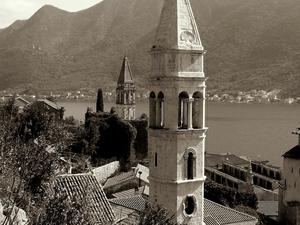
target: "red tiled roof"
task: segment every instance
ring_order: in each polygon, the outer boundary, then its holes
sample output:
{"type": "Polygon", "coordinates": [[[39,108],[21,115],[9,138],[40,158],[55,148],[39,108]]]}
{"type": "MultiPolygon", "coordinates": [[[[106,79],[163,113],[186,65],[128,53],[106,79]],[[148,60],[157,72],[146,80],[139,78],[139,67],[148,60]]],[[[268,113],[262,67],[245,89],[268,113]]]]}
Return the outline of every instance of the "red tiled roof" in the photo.
{"type": "Polygon", "coordinates": [[[131,189],[120,192],[115,193],[112,195],[116,198],[126,198],[131,197],[137,195],[142,195],[144,191],[145,187],[146,186],[141,186],[143,187],[139,187],[136,191],[136,189],[131,189]]]}
{"type": "Polygon", "coordinates": [[[140,212],[144,210],[145,208],[146,200],[142,197],[138,195],[137,195],[135,196],[134,196],[126,198],[120,198],[110,199],[109,201],[114,204],[116,205],[120,205],[127,208],[135,210],[140,212]]]}
{"type": "MultiPolygon", "coordinates": [[[[208,225],[221,225],[238,224],[244,222],[256,222],[257,220],[256,218],[249,215],[221,205],[211,201],[207,199],[204,199],[204,222],[208,225]]],[[[121,206],[126,208],[135,210],[139,212],[144,211],[145,207],[146,200],[139,196],[132,196],[134,197],[123,198],[109,199],[110,203],[121,206]]]]}
{"type": "Polygon", "coordinates": [[[84,195],[88,194],[88,201],[90,208],[90,216],[98,223],[96,224],[101,224],[105,225],[115,220],[115,216],[110,204],[100,184],[97,180],[96,177],[90,174],[69,174],[67,175],[62,175],[57,177],[56,180],[55,185],[58,191],[65,192],[71,197],[76,196],[83,199],[87,196],[84,195]]]}
{"type": "Polygon", "coordinates": [[[207,199],[204,199],[204,217],[212,217],[218,224],[223,225],[231,224],[235,224],[248,221],[254,221],[258,220],[256,218],[249,215],[221,205],[211,201],[207,199]]]}
{"type": "Polygon", "coordinates": [[[133,172],[134,171],[128,171],[130,172],[122,173],[121,174],[107,179],[107,180],[104,186],[104,189],[114,186],[121,183],[129,180],[135,178],[135,176],[133,172]]]}
{"type": "Polygon", "coordinates": [[[223,164],[225,162],[235,165],[240,165],[249,164],[249,162],[247,160],[243,159],[240,157],[233,154],[227,153],[229,154],[222,154],[206,153],[205,156],[205,166],[215,167],[215,166],[219,165],[219,166],[223,164]]]}
{"type": "Polygon", "coordinates": [[[204,216],[204,221],[205,225],[221,225],[211,216],[206,216],[205,218],[204,216]]]}

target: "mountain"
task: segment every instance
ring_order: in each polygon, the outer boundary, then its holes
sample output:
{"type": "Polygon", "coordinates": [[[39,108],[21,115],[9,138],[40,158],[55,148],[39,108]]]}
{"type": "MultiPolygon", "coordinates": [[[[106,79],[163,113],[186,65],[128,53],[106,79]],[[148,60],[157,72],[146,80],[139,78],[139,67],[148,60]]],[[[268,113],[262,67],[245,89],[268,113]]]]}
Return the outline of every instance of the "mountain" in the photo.
{"type": "MultiPolygon", "coordinates": [[[[148,53],[153,42],[163,0],[105,0],[90,8],[79,12],[72,13],[47,5],[38,10],[30,19],[23,21],[17,21],[7,28],[0,30],[0,89],[13,88],[19,90],[39,91],[79,89],[85,87],[94,88],[101,87],[108,90],[115,87],[123,56],[126,51],[130,59],[133,72],[140,88],[147,86],[147,80],[150,70],[150,57],[148,53]]],[[[282,89],[286,95],[300,95],[300,40],[300,0],[191,0],[192,5],[199,29],[203,44],[207,50],[205,62],[206,74],[209,78],[208,85],[209,90],[218,91],[232,91],[258,89],[282,89]]]]}

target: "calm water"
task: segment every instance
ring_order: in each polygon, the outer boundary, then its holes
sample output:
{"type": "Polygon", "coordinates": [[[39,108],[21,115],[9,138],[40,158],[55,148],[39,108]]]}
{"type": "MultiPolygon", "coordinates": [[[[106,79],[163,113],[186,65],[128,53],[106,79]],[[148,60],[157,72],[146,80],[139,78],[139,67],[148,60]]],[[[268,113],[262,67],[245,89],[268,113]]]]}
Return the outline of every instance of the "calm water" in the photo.
{"type": "MultiPolygon", "coordinates": [[[[282,160],[280,155],[298,143],[298,138],[290,133],[297,127],[300,127],[300,105],[263,104],[241,104],[219,103],[208,103],[207,108],[207,125],[209,128],[206,141],[206,151],[219,153],[228,152],[256,159],[268,160],[273,164],[281,166],[282,160]]],[[[66,110],[65,115],[68,116],[72,115],[79,120],[84,120],[84,114],[88,106],[95,108],[95,103],[77,102],[61,102],[60,105],[64,106],[66,110]]],[[[148,114],[148,103],[139,103],[137,106],[137,116],[144,112],[148,114]]],[[[105,103],[105,110],[109,111],[113,103],[105,103]]]]}

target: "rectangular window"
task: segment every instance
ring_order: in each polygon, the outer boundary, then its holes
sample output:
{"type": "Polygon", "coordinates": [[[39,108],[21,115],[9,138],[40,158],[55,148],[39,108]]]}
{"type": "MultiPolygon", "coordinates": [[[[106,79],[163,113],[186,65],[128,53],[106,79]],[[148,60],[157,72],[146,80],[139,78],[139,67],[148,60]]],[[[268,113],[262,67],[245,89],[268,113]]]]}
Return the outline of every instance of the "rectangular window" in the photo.
{"type": "Polygon", "coordinates": [[[155,167],[157,167],[158,156],[156,152],[155,155],[155,167]]]}

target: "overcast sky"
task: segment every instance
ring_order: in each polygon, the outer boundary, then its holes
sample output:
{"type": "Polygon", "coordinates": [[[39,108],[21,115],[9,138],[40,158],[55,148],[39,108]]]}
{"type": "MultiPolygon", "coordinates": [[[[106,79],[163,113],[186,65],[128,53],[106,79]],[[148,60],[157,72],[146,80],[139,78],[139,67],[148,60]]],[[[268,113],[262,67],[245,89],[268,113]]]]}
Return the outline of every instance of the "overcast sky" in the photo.
{"type": "Polygon", "coordinates": [[[87,8],[96,4],[102,0],[0,0],[0,28],[6,27],[13,23],[15,20],[22,19],[27,19],[32,16],[35,12],[45,4],[49,4],[68,11],[78,11],[87,8]]]}

